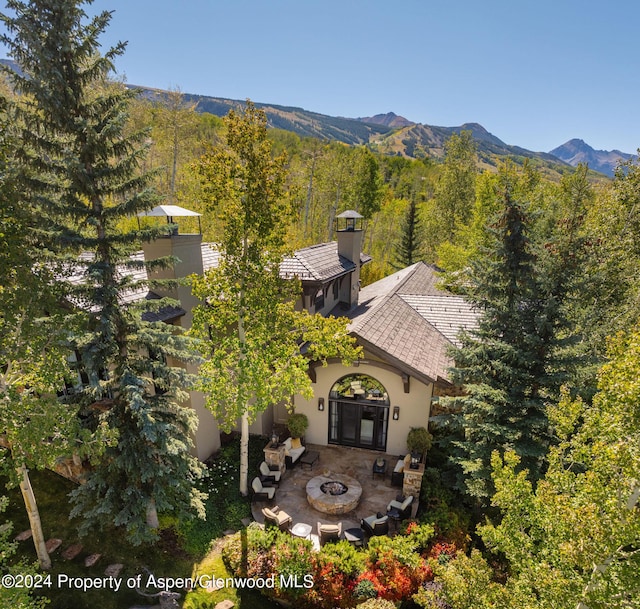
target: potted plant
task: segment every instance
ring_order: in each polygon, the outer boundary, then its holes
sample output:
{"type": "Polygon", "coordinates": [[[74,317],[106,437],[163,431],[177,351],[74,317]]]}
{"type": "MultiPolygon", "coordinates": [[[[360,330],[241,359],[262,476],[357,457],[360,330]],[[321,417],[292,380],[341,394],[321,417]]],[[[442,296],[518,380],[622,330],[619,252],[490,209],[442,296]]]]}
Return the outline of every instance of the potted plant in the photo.
{"type": "Polygon", "coordinates": [[[406,443],[408,448],[412,455],[412,463],[418,460],[422,460],[427,451],[431,448],[432,442],[432,436],[425,427],[412,427],[408,433],[406,443]]]}
{"type": "Polygon", "coordinates": [[[300,413],[293,413],[288,419],[286,424],[292,438],[302,438],[304,435],[309,425],[308,417],[304,414],[300,413]]]}

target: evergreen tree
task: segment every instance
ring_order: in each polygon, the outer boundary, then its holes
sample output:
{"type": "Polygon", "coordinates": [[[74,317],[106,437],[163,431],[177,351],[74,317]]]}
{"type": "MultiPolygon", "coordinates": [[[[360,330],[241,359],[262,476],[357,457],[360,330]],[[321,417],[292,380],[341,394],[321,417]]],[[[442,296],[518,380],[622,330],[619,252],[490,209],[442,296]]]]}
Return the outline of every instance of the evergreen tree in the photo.
{"type": "Polygon", "coordinates": [[[416,200],[412,197],[402,222],[400,240],[396,245],[394,253],[394,261],[391,265],[397,269],[401,269],[411,265],[417,262],[421,259],[420,255],[422,243],[421,234],[421,225],[418,213],[416,200]]]}
{"type": "MultiPolygon", "coordinates": [[[[148,300],[144,306],[133,303],[130,294],[147,289],[147,282],[131,278],[145,269],[145,262],[133,256],[143,241],[158,237],[163,229],[118,231],[121,220],[152,207],[157,199],[147,187],[150,177],[136,172],[144,153],[144,133],[126,134],[127,109],[132,94],[119,85],[107,82],[113,60],[125,50],[121,42],[101,56],[99,40],[112,15],[104,11],[88,21],[81,0],[7,1],[10,14],[1,16],[8,32],[1,38],[25,74],[12,76],[16,88],[23,96],[17,111],[21,122],[21,145],[18,156],[24,168],[23,189],[34,216],[42,217],[47,228],[41,235],[50,251],[59,256],[73,254],[72,266],[78,278],[66,286],[68,300],[76,309],[76,324],[82,330],[69,337],[69,345],[81,354],[81,364],[88,382],[74,397],[84,409],[90,425],[107,427],[117,433],[117,442],[108,449],[85,483],[73,492],[74,515],[82,518],[81,530],[86,533],[95,526],[123,526],[134,543],[155,539],[156,510],[186,515],[202,505],[191,485],[201,467],[189,453],[195,422],[194,412],[179,405],[189,379],[183,369],[166,365],[167,358],[188,359],[185,339],[177,335],[171,325],[143,321],[143,311],[152,305],[148,300]]],[[[156,302],[155,311],[166,302],[156,302]]]]}
{"type": "Polygon", "coordinates": [[[534,478],[539,477],[550,438],[545,403],[549,396],[556,395],[564,378],[557,360],[558,337],[562,319],[559,306],[561,295],[550,292],[547,285],[540,276],[537,258],[528,234],[529,220],[524,206],[513,200],[507,190],[502,213],[492,230],[493,246],[472,268],[467,296],[480,312],[478,328],[461,337],[461,346],[452,352],[456,364],[451,373],[454,382],[465,387],[466,395],[453,401],[459,409],[456,419],[464,437],[453,442],[456,449],[454,460],[461,466],[467,493],[483,501],[492,494],[490,458],[492,451],[514,450],[534,478]]]}

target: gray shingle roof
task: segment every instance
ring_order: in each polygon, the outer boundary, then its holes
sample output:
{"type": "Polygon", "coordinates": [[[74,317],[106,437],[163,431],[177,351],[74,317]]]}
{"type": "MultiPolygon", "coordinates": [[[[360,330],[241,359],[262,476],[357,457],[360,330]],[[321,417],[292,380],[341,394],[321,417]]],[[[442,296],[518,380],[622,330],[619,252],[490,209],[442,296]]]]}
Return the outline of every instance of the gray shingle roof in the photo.
{"type": "Polygon", "coordinates": [[[350,329],[364,344],[379,354],[386,354],[390,360],[398,366],[426,381],[435,381],[448,378],[447,370],[453,363],[448,354],[448,349],[457,343],[456,336],[460,330],[476,327],[478,314],[462,297],[445,292],[437,288],[436,268],[422,263],[417,263],[362,289],[359,298],[360,305],[347,314],[351,321],[350,329]]]}
{"type": "Polygon", "coordinates": [[[336,241],[315,245],[298,250],[290,257],[285,258],[281,264],[280,269],[281,276],[288,278],[296,276],[302,281],[307,280],[323,282],[339,277],[355,269],[355,264],[343,256],[339,255],[336,241]]]}

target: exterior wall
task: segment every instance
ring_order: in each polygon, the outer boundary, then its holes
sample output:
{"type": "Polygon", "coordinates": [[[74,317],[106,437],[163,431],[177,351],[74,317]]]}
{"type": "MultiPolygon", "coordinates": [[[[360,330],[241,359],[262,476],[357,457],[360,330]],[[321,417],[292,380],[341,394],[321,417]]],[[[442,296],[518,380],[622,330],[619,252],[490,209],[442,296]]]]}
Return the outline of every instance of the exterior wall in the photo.
{"type": "Polygon", "coordinates": [[[368,364],[346,367],[339,364],[331,364],[326,367],[316,367],[316,382],[314,386],[314,397],[309,402],[300,396],[294,396],[295,411],[308,415],[310,425],[304,439],[308,442],[321,445],[328,445],[329,421],[329,393],[334,383],[344,376],[351,374],[366,374],[378,380],[385,388],[389,396],[390,406],[386,452],[395,455],[403,455],[407,453],[406,438],[411,427],[427,427],[428,423],[432,390],[432,384],[425,384],[412,377],[410,381],[410,392],[405,394],[402,377],[394,372],[368,364]],[[399,420],[393,421],[392,416],[394,406],[400,407],[399,420]],[[324,397],[324,411],[318,411],[318,397],[324,397]]]}
{"type": "MultiPolygon", "coordinates": [[[[144,244],[143,248],[146,261],[168,256],[176,256],[180,261],[165,269],[158,269],[151,276],[155,279],[172,279],[183,278],[193,274],[203,275],[202,253],[201,249],[202,239],[201,234],[175,234],[144,244]]],[[[205,404],[204,396],[201,392],[191,391],[184,405],[193,408],[198,418],[198,427],[193,438],[194,444],[192,451],[200,460],[206,460],[209,456],[220,448],[220,434],[216,420],[205,404]]],[[[157,294],[178,300],[186,313],[178,322],[182,328],[187,329],[191,327],[193,308],[200,303],[193,295],[189,286],[181,285],[172,289],[153,289],[157,294]]],[[[174,361],[173,365],[185,367],[190,374],[197,374],[197,366],[174,361]]]]}
{"type": "Polygon", "coordinates": [[[348,304],[350,307],[357,306],[360,286],[360,255],[362,248],[362,242],[363,234],[362,230],[338,230],[337,235],[338,253],[348,259],[355,263],[355,270],[347,276],[348,280],[341,285],[340,296],[340,301],[348,304]]]}
{"type": "MultiPolygon", "coordinates": [[[[155,270],[150,278],[157,279],[174,279],[187,277],[192,274],[203,275],[202,252],[202,234],[176,234],[144,244],[143,248],[145,259],[150,261],[167,256],[174,256],[180,260],[168,268],[155,270]]],[[[179,300],[186,313],[180,320],[180,325],[186,329],[191,328],[192,316],[192,309],[200,303],[193,295],[189,286],[181,285],[174,289],[154,289],[158,294],[179,300]]]]}
{"type": "MultiPolygon", "coordinates": [[[[189,397],[183,404],[184,407],[190,407],[195,411],[198,421],[198,425],[193,438],[194,445],[191,451],[199,460],[204,461],[220,448],[220,434],[216,419],[211,412],[205,407],[204,393],[197,391],[189,391],[189,397]]],[[[169,365],[184,367],[191,374],[197,374],[198,369],[196,365],[192,364],[188,364],[175,360],[171,360],[169,365]]]]}

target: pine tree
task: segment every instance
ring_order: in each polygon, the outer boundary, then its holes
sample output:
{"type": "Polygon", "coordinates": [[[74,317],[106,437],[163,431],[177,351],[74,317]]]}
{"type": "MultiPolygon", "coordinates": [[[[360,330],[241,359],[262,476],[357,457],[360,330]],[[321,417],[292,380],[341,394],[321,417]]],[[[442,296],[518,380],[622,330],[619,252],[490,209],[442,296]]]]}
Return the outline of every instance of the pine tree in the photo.
{"type": "Polygon", "coordinates": [[[183,368],[167,366],[166,359],[188,360],[185,339],[176,334],[173,326],[143,321],[143,312],[152,304],[136,305],[130,294],[147,288],[147,282],[131,278],[145,269],[145,263],[135,255],[143,241],[159,237],[161,229],[119,231],[122,220],[152,207],[157,199],[147,186],[151,176],[137,174],[144,152],[145,133],[126,133],[127,110],[132,93],[106,79],[114,67],[112,61],[125,50],[122,42],[100,55],[99,39],[112,17],[106,10],[88,21],[81,0],[40,0],[28,2],[9,0],[7,5],[12,14],[2,16],[7,32],[2,38],[25,75],[13,75],[14,86],[23,96],[18,110],[22,128],[19,158],[24,168],[23,189],[34,215],[43,218],[46,229],[40,234],[50,251],[58,257],[73,255],[72,267],[80,279],[66,286],[69,302],[75,307],[78,332],[68,338],[70,346],[79,352],[88,383],[75,397],[84,408],[90,425],[114,429],[118,439],[96,466],[86,483],[73,492],[73,515],[81,517],[83,533],[99,527],[116,526],[125,528],[134,544],[155,539],[155,511],[186,515],[202,505],[191,483],[199,475],[200,465],[189,453],[196,414],[179,405],[189,380],[183,368]]]}
{"type": "Polygon", "coordinates": [[[412,197],[402,222],[401,231],[400,242],[396,244],[392,266],[397,269],[401,269],[411,265],[417,262],[421,259],[420,254],[422,242],[420,233],[421,227],[420,219],[418,213],[415,197],[412,197]]]}
{"type": "Polygon", "coordinates": [[[513,450],[520,456],[522,465],[535,478],[539,476],[550,439],[545,403],[550,396],[557,395],[564,377],[557,361],[559,328],[562,324],[561,295],[549,292],[549,283],[541,276],[535,251],[528,234],[530,222],[525,206],[513,200],[507,190],[504,200],[504,208],[492,231],[493,247],[473,266],[467,296],[480,312],[479,326],[461,337],[461,346],[452,352],[456,363],[451,375],[455,383],[464,386],[467,394],[453,401],[459,409],[456,419],[464,438],[452,441],[457,451],[453,459],[461,466],[467,493],[483,501],[492,494],[491,471],[491,451],[513,450]]]}

